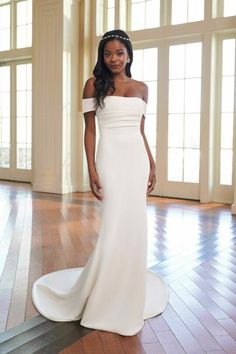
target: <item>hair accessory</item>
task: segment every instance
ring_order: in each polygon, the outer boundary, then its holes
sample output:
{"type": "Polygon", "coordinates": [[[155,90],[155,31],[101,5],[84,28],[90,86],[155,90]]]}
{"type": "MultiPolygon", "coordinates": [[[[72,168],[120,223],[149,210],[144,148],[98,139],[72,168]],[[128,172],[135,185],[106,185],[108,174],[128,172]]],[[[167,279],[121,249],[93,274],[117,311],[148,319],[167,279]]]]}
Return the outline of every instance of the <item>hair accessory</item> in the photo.
{"type": "Polygon", "coordinates": [[[112,35],[108,35],[105,37],[100,39],[103,40],[110,38],[119,38],[123,40],[130,41],[130,39],[119,35],[114,35],[116,34],[112,35]]]}

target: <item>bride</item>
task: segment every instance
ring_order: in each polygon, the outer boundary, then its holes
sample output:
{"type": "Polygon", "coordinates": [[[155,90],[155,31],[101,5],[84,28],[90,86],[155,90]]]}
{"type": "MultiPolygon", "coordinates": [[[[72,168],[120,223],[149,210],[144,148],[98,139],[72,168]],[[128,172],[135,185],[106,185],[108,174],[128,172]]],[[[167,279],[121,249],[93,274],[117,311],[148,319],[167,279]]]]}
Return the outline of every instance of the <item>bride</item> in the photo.
{"type": "Polygon", "coordinates": [[[147,270],[146,264],[147,252],[147,219],[146,204],[147,196],[154,188],[156,182],[155,173],[155,164],[144,132],[145,116],[148,97],[148,89],[145,83],[132,79],[130,70],[133,59],[132,44],[127,34],[119,29],[104,34],[99,45],[97,62],[93,72],[94,76],[86,82],[83,95],[83,110],[85,121],[85,133],[84,138],[90,181],[91,190],[100,203],[101,213],[101,222],[97,243],[85,267],[62,270],[45,275],[35,282],[33,288],[33,301],[35,306],[42,315],[54,321],[69,321],[80,320],[81,326],[114,332],[123,335],[134,335],[142,329],[145,319],[158,315],[165,309],[168,299],[168,288],[161,277],[147,270]],[[95,155],[95,141],[96,131],[95,119],[97,119],[100,135],[96,156],[95,155]]]}

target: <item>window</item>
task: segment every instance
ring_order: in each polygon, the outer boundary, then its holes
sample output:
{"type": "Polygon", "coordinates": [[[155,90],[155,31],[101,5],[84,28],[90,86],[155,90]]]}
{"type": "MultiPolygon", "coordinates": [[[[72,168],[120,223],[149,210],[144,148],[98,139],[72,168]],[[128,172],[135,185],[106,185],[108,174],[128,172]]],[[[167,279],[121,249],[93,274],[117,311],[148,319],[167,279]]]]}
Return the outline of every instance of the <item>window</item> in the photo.
{"type": "Polygon", "coordinates": [[[204,0],[172,0],[172,9],[171,16],[172,20],[171,22],[173,25],[178,24],[190,22],[200,21],[204,19],[204,0]]]}
{"type": "Polygon", "coordinates": [[[181,45],[174,45],[170,47],[169,66],[169,104],[168,127],[168,181],[180,181],[198,183],[199,179],[200,136],[200,122],[201,100],[201,42],[181,45]]]}
{"type": "Polygon", "coordinates": [[[134,60],[132,66],[132,77],[137,80],[144,81],[148,85],[149,91],[149,96],[146,116],[145,125],[145,129],[147,137],[154,160],[156,160],[156,126],[157,104],[157,78],[158,56],[158,52],[157,48],[148,48],[146,49],[138,50],[134,50],[134,60]]]}
{"type": "Polygon", "coordinates": [[[232,185],[232,172],[233,150],[233,141],[234,109],[235,76],[235,39],[223,39],[222,56],[222,81],[221,104],[221,128],[220,151],[220,184],[227,185],[232,185]]]}
{"type": "Polygon", "coordinates": [[[131,0],[131,30],[135,30],[151,28],[158,27],[160,26],[160,0],[131,0]]]}

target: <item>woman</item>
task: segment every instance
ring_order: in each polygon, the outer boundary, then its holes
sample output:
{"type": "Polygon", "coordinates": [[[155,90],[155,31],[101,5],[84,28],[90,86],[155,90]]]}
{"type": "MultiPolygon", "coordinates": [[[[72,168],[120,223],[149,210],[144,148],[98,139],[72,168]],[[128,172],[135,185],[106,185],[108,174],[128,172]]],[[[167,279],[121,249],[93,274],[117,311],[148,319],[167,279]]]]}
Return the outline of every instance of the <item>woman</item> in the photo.
{"type": "Polygon", "coordinates": [[[93,72],[94,76],[86,82],[83,95],[83,109],[85,120],[85,146],[92,192],[100,202],[101,210],[101,224],[97,244],[85,267],[65,270],[49,274],[39,279],[33,286],[33,301],[38,310],[47,318],[58,321],[81,320],[81,325],[91,328],[109,331],[124,335],[133,335],[140,331],[146,318],[156,316],[164,310],[168,300],[168,290],[163,280],[158,276],[146,270],[147,237],[146,208],[146,196],[153,190],[155,183],[155,165],[144,132],[145,113],[148,96],[148,90],[146,84],[131,79],[130,69],[133,58],[132,45],[126,33],[120,30],[115,30],[106,33],[101,39],[98,50],[98,59],[93,72]],[[95,160],[95,114],[98,120],[100,137],[95,160]]]}

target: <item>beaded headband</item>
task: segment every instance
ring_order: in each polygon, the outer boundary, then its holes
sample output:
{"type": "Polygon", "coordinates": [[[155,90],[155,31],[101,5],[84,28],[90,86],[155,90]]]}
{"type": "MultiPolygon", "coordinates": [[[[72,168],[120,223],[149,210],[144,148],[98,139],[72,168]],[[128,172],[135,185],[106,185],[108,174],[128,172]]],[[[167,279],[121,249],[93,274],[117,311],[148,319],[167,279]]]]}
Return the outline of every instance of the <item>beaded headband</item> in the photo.
{"type": "Polygon", "coordinates": [[[112,35],[108,35],[100,40],[104,40],[110,38],[119,38],[123,40],[130,41],[130,39],[119,35],[114,35],[116,34],[112,35]]]}

